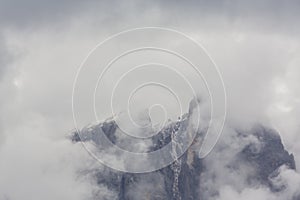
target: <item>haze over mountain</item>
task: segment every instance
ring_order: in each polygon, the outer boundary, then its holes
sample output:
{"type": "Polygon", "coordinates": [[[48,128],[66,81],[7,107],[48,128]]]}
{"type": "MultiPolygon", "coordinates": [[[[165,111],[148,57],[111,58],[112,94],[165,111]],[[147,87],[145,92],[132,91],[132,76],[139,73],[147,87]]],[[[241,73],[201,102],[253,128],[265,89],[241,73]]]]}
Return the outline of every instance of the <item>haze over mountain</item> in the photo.
{"type": "MultiPolygon", "coordinates": [[[[297,199],[299,187],[300,145],[300,106],[300,1],[264,0],[241,1],[231,0],[219,0],[215,1],[201,0],[181,1],[159,0],[144,1],[140,0],[117,1],[107,0],[95,1],[63,0],[59,1],[41,0],[0,0],[0,200],[84,200],[125,198],[130,199],[157,198],[150,195],[156,191],[158,198],[191,198],[226,200],[230,199],[251,200],[292,200],[297,199]],[[226,123],[221,137],[216,147],[204,160],[193,157],[193,153],[182,155],[181,166],[177,162],[175,168],[167,167],[149,174],[131,174],[118,172],[98,164],[80,143],[70,140],[69,135],[75,129],[72,110],[72,92],[74,80],[79,66],[94,47],[112,35],[128,29],[150,26],[168,28],[181,31],[204,46],[218,66],[226,87],[227,101],[227,111],[226,123]],[[180,170],[178,182],[174,182],[174,169],[180,170]]],[[[80,116],[85,120],[80,129],[90,123],[94,124],[90,129],[83,129],[88,135],[92,132],[104,132],[123,148],[132,151],[143,151],[159,147],[161,143],[168,142],[168,138],[135,143],[119,137],[115,121],[105,119],[113,115],[109,111],[110,105],[99,111],[99,120],[107,123],[95,124],[94,113],[80,116]]],[[[93,106],[91,102],[92,96],[87,96],[84,92],[79,94],[83,111],[89,112],[93,106]]],[[[183,118],[177,121],[178,115],[173,115],[172,121],[163,128],[168,136],[168,127],[177,123],[184,128],[183,118]]],[[[159,44],[166,41],[148,34],[145,38],[150,39],[159,44]]],[[[186,90],[176,82],[169,78],[169,82],[175,82],[174,86],[183,94],[186,90]]],[[[140,96],[146,96],[146,100],[153,99],[154,93],[143,92],[140,96]]],[[[86,91],[95,89],[95,85],[80,84],[86,91]]],[[[125,40],[125,44],[136,44],[136,38],[125,40]]],[[[196,142],[188,152],[198,152],[198,147],[196,142]]],[[[109,89],[98,93],[101,96],[108,97],[109,89]]],[[[97,73],[90,73],[83,82],[88,81],[97,73]]],[[[156,72],[155,78],[170,74],[156,72]]],[[[123,98],[117,98],[116,104],[124,103],[123,98]]],[[[92,142],[84,141],[91,148],[95,146],[92,142]]],[[[183,105],[188,107],[189,96],[185,96],[187,103],[183,105]]],[[[102,65],[97,65],[99,72],[103,70],[102,65]]],[[[160,96],[163,92],[155,91],[156,96],[160,96]]],[[[115,78],[116,73],[106,79],[115,78]]],[[[116,163],[124,163],[121,158],[116,163]]],[[[132,59],[141,58],[140,54],[132,59]]],[[[181,44],[177,40],[173,44],[181,44]]],[[[175,104],[168,103],[171,108],[175,104]]]]}
{"type": "MultiPolygon", "coordinates": [[[[156,200],[160,199],[171,200],[214,200],[243,199],[280,200],[284,199],[295,200],[300,200],[300,193],[298,189],[300,185],[300,176],[296,171],[294,156],[285,150],[278,132],[262,125],[257,125],[248,130],[226,127],[220,140],[209,155],[203,159],[199,158],[199,152],[205,129],[197,129],[197,135],[192,144],[183,155],[169,166],[147,173],[127,173],[112,169],[103,165],[99,168],[93,169],[81,176],[89,176],[98,186],[98,190],[96,190],[93,199],[144,200],[156,200]]],[[[191,130],[192,113],[188,113],[176,122],[171,122],[158,133],[149,140],[144,139],[141,143],[146,145],[137,144],[135,139],[123,135],[116,122],[111,119],[99,124],[88,127],[79,132],[75,132],[71,139],[75,143],[79,142],[88,143],[100,151],[108,147],[104,146],[101,135],[105,135],[114,144],[126,150],[135,152],[142,147],[146,148],[145,152],[149,152],[159,150],[169,143],[174,142],[174,135],[179,136],[191,130]]],[[[124,155],[111,155],[111,159],[116,159],[126,166],[124,155]]],[[[143,165],[147,162],[141,162],[137,160],[131,160],[129,165],[143,165]]],[[[176,145],[177,151],[184,145],[178,141],[176,145]]],[[[102,153],[98,154],[94,152],[100,160],[105,155],[102,153]]],[[[161,154],[162,158],[168,155],[161,154]]],[[[105,154],[112,152],[108,150],[105,154]]]]}

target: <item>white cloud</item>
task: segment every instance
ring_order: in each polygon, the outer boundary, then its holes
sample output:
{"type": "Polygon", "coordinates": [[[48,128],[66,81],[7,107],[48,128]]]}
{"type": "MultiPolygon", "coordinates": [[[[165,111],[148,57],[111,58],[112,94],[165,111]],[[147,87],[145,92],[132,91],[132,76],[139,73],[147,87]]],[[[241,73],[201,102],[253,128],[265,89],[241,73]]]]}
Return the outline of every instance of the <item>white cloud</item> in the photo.
{"type": "MultiPolygon", "coordinates": [[[[0,199],[4,196],[14,199],[46,199],[42,192],[48,193],[49,199],[65,199],[81,197],[91,192],[89,187],[91,183],[76,177],[77,170],[83,168],[81,160],[86,158],[81,148],[66,141],[65,135],[74,127],[71,110],[71,99],[72,85],[78,65],[92,48],[110,34],[132,27],[153,25],[171,27],[185,32],[204,44],[221,69],[227,89],[229,124],[246,127],[258,121],[275,127],[279,130],[284,142],[290,151],[294,153],[298,165],[300,165],[299,126],[300,109],[299,66],[299,4],[278,1],[263,3],[257,2],[253,4],[223,1],[222,6],[210,2],[174,3],[170,1],[149,3],[132,1],[125,3],[91,3],[84,6],[80,3],[50,3],[44,4],[33,1],[25,3],[2,1],[0,10],[1,40],[0,57],[0,169],[0,199]]],[[[245,190],[238,192],[229,187],[221,188],[224,199],[229,198],[247,199],[253,193],[257,199],[267,199],[268,192],[261,188],[245,190]]],[[[284,179],[294,180],[291,174],[283,172],[284,179]]],[[[87,123],[92,119],[87,118],[87,123]]]]}

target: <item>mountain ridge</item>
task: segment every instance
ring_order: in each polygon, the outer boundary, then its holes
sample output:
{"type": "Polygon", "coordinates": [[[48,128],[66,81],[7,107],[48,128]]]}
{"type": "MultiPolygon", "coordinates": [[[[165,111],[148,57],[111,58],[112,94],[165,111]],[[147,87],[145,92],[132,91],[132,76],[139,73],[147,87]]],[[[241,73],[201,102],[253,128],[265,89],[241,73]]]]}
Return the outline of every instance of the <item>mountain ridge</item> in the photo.
{"type": "MultiPolygon", "coordinates": [[[[205,174],[214,173],[210,168],[215,165],[210,159],[210,154],[208,158],[200,159],[197,153],[198,138],[203,136],[200,130],[193,143],[181,157],[168,166],[153,172],[136,174],[116,171],[107,167],[103,170],[95,173],[95,178],[98,185],[103,185],[117,194],[116,200],[129,200],[140,199],[155,200],[159,199],[174,200],[207,200],[213,196],[217,197],[219,194],[217,189],[206,186],[202,179],[205,179],[205,174]],[[147,185],[144,189],[141,185],[147,185]]],[[[281,192],[284,188],[277,187],[272,182],[271,177],[275,175],[281,166],[285,166],[292,170],[296,169],[295,161],[293,155],[285,150],[279,134],[274,130],[261,126],[256,126],[250,131],[243,132],[235,130],[233,137],[237,144],[241,141],[248,141],[233,154],[224,166],[225,170],[237,171],[241,171],[245,168],[251,168],[250,172],[245,175],[245,179],[250,188],[256,185],[261,185],[267,188],[274,193],[281,192]]],[[[98,146],[97,136],[100,132],[105,134],[114,145],[118,142],[118,125],[114,120],[110,120],[84,129],[79,133],[75,132],[72,137],[72,142],[86,142],[91,141],[98,146]]],[[[151,151],[160,149],[172,140],[172,134],[180,129],[185,132],[189,118],[187,117],[171,123],[152,138],[153,145],[150,148],[151,151]]],[[[216,145],[217,151],[225,152],[231,149],[230,145],[221,143],[216,145]]],[[[292,200],[298,200],[300,197],[296,197],[292,200]]]]}

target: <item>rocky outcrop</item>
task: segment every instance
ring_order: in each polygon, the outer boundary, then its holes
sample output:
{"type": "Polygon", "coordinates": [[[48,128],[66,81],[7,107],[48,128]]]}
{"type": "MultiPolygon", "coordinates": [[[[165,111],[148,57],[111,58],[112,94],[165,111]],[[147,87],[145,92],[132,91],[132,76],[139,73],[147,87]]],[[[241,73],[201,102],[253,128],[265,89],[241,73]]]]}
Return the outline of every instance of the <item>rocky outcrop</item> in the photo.
{"type": "MultiPolygon", "coordinates": [[[[209,166],[205,165],[205,159],[199,159],[194,146],[191,146],[181,157],[172,164],[166,167],[153,172],[141,174],[134,174],[115,171],[106,167],[96,172],[94,176],[98,185],[105,185],[108,189],[118,193],[118,200],[132,200],[136,199],[143,200],[157,200],[161,199],[166,200],[197,200],[205,198],[200,194],[201,178],[201,174],[205,172],[209,166]]],[[[273,177],[277,170],[280,166],[285,165],[292,169],[296,168],[293,155],[288,153],[284,148],[279,135],[276,131],[260,126],[258,126],[250,132],[242,132],[236,131],[243,137],[250,134],[259,141],[259,146],[255,143],[249,143],[237,154],[236,159],[239,162],[244,162],[253,167],[256,171],[255,176],[249,177],[249,181],[254,180],[269,187],[272,191],[276,192],[280,191],[280,188],[273,187],[269,177],[273,177]]],[[[109,121],[83,130],[85,136],[80,138],[78,133],[74,133],[72,139],[75,143],[80,141],[84,142],[92,140],[97,146],[98,142],[97,134],[101,131],[107,135],[111,142],[116,143],[117,138],[116,133],[118,126],[114,121],[109,121]]],[[[171,123],[152,138],[153,144],[149,151],[157,150],[172,140],[172,135],[177,131],[185,131],[187,125],[188,117],[177,122],[171,123]]]]}

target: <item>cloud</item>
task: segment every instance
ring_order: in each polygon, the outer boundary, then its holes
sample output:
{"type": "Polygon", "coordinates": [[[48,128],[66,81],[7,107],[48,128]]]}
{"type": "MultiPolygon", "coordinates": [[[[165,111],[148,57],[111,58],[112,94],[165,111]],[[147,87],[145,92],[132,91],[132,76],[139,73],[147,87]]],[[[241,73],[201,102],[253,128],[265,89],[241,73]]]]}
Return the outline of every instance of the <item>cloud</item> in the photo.
{"type": "Polygon", "coordinates": [[[42,134],[48,129],[43,119],[36,120],[36,116],[31,123],[24,126],[14,127],[14,131],[11,135],[7,136],[5,143],[1,148],[0,155],[1,160],[0,165],[0,174],[1,178],[0,183],[0,198],[3,199],[58,199],[87,199],[92,193],[94,188],[92,182],[79,176],[80,171],[88,169],[92,166],[92,163],[86,155],[80,144],[74,146],[70,141],[59,139],[52,139],[42,134]]]}
{"type": "MultiPolygon", "coordinates": [[[[71,97],[72,85],[78,65],[94,46],[111,34],[128,28],[144,26],[159,26],[175,28],[188,34],[203,44],[220,67],[227,90],[228,104],[228,118],[227,123],[233,126],[246,127],[258,122],[275,126],[280,132],[285,144],[294,155],[298,165],[300,161],[299,134],[300,128],[298,120],[300,116],[299,102],[300,96],[299,79],[300,75],[299,64],[300,43],[299,38],[299,1],[256,1],[251,3],[236,1],[192,1],[188,2],[172,1],[153,1],[149,2],[133,1],[120,2],[104,1],[99,2],[67,1],[14,1],[2,0],[0,8],[1,43],[0,52],[0,153],[1,165],[0,198],[20,198],[41,199],[41,194],[35,188],[45,191],[52,199],[62,199],[82,197],[92,192],[88,186],[94,185],[77,177],[77,171],[85,167],[78,161],[86,158],[80,147],[72,145],[66,141],[65,136],[74,126],[71,109],[71,97]],[[78,190],[69,190],[71,184],[78,190]]],[[[245,189],[237,192],[234,188],[244,184],[237,180],[232,180],[234,187],[224,187],[220,189],[222,196],[226,197],[246,199],[251,194],[256,194],[258,198],[266,199],[269,194],[265,189],[245,189]]],[[[282,170],[283,179],[293,180],[290,171],[282,170]]],[[[87,124],[94,119],[86,118],[87,124]]],[[[223,171],[215,168],[219,172],[221,178],[223,171]]]]}
{"type": "Polygon", "coordinates": [[[254,198],[260,200],[270,200],[293,199],[297,199],[299,196],[299,190],[298,192],[300,178],[298,174],[294,171],[288,169],[284,166],[280,168],[280,172],[278,176],[274,178],[274,182],[275,181],[279,184],[284,185],[285,189],[279,193],[275,193],[271,192],[268,188],[262,187],[262,186],[254,188],[246,188],[241,191],[238,191],[234,188],[227,185],[228,186],[223,186],[220,190],[220,196],[217,200],[223,200],[236,199],[249,200],[254,198]]]}
{"type": "MultiPolygon", "coordinates": [[[[222,136],[219,142],[212,152],[203,161],[203,168],[204,170],[200,178],[200,194],[204,199],[211,200],[218,200],[239,199],[246,200],[255,198],[261,200],[273,200],[288,199],[290,200],[297,199],[300,195],[298,190],[300,181],[300,175],[294,170],[284,165],[283,165],[270,174],[267,179],[271,182],[269,184],[259,181],[261,177],[258,171],[257,165],[249,163],[241,157],[241,153],[249,145],[253,146],[253,151],[259,153],[264,153],[260,151],[264,148],[265,141],[262,141],[257,137],[251,134],[238,132],[231,128],[226,127],[222,136]]],[[[273,168],[266,163],[264,165],[264,170],[269,167],[273,168]]]]}

